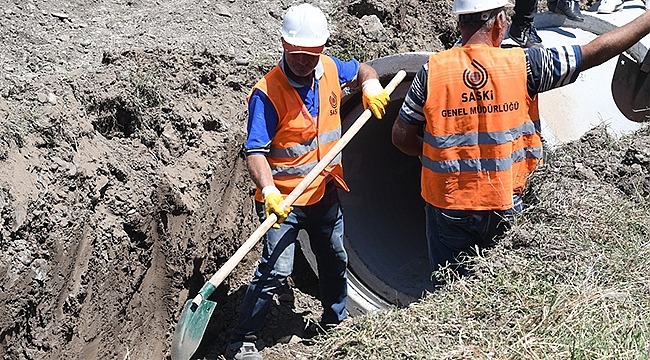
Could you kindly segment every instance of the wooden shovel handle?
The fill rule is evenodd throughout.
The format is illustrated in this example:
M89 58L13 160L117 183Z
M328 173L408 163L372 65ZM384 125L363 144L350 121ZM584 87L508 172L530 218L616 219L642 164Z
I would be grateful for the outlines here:
M319 162L302 180L281 203L281 209L291 205L343 149L363 126L372 115L370 110L366 109L356 120L324 157ZM198 306L203 298L207 298L221 283L272 226L277 220L276 214L271 214L249 237L228 261L213 275L194 299L193 302ZM406 74L405 70L400 70L385 88L390 95L404 78Z

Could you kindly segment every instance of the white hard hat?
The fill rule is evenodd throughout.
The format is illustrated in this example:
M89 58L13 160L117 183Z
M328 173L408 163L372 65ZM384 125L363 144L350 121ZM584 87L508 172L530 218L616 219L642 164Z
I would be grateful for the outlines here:
M512 7L513 5L507 0L454 0L453 8L452 9L452 13L458 15L466 14L479 13L503 7Z
M328 30L327 19L321 10L307 3L290 7L284 16L281 31L282 38L289 44L302 47L314 47L323 46L326 42L330 34Z

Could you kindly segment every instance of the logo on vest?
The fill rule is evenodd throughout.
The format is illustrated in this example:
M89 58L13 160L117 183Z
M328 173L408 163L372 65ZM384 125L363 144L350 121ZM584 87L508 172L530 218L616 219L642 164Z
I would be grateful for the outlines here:
M487 84L489 79L489 75L485 67L476 60L472 60L471 64L475 70L465 69L463 73L463 83L471 91L461 92L461 101L463 104L459 107L442 109L440 115L444 118L449 118L483 114L500 113L511 112L519 110L520 106L518 101L512 101L500 103L494 103L495 98L493 89L486 90L482 90Z
M336 94L333 92L332 91L329 97L329 102L332 109L330 109L330 115L336 115L338 114L338 110L337 108L338 104L338 100Z
M463 84L474 91L464 92L461 94L462 102L489 100L494 100L493 90L489 90L479 91L487 84L489 76L487 71L484 66L475 60L472 60L471 64L477 71L473 71L469 69L465 69L463 75Z
M471 64L476 68L476 71L472 71L469 69L465 69L463 75L463 81L466 86L474 90L478 90L484 87L487 83L489 75L485 67L476 60L472 60Z

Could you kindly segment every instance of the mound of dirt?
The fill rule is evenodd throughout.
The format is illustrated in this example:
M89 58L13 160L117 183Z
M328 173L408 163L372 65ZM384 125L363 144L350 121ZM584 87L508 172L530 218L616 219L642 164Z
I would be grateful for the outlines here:
M291 3L232 0L227 3L173 1L67 2L47 3L30 0L12 3L3 8L3 70L0 105L3 124L0 145L0 210L2 214L0 268L4 276L0 286L0 351L6 358L161 358L168 356L172 332L184 302L222 265L259 223L253 213L252 188L240 150L245 134L245 96L254 82L272 67L279 57L278 30L282 14ZM425 40L431 31L420 31L413 24L434 6L447 19L449 1L433 4L364 2L319 5L330 14L335 31L328 51L339 56L359 55L363 60L400 50L432 49ZM319 316L313 275L305 272L303 292L288 289L271 316L284 318L283 327L269 326L262 337L269 346L303 330L305 317ZM214 296L221 305L204 347L206 356L217 355L227 339L237 305L257 259L256 251L244 261ZM407 27L416 35L413 41L395 38Z
M602 126L590 131L583 136L579 140L562 147L562 151L555 152L551 160L555 164L553 171L565 174L572 178L580 180L599 181L610 184L628 196L643 199L650 197L650 133L646 127L634 135L620 139L615 139L608 133L606 128ZM581 162L569 161L563 161L571 157L581 159Z
M224 60L209 53L175 54L165 51L128 51L118 54L105 54L102 70L46 83L59 96L56 103L43 103L29 99L30 89L13 97L18 101L8 122L17 125L5 147L2 180L2 265L6 273L2 295L2 351L14 357L38 358L85 354L84 358L102 358L127 353L138 358L159 358L168 351L171 326L187 296L205 281L203 274L214 272L236 248L255 222L252 216L251 186L240 151L244 129L232 125L243 121L242 106L247 73L221 66ZM241 91L240 105L218 94ZM250 79L260 75L252 69ZM150 342L152 337L163 341Z

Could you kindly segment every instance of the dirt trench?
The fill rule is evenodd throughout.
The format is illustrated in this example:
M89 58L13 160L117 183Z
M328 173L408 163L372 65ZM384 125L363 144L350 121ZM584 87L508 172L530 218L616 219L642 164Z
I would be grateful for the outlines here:
M258 223L253 211L252 188L240 151L245 132L245 97L252 84L273 66L279 55L276 33L283 11L292 4L233 0L226 6L205 2L172 2L138 1L104 3L69 1L56 4L30 0L8 4L1 15L5 24L0 33L8 51L3 55L0 118L3 123L0 145L0 271L5 275L0 283L0 354L7 359L111 358L147 359L168 357L172 333L184 303L230 256ZM328 51L340 57L363 56L363 60L393 52L409 41L391 40L426 10L419 2L362 2L326 8L333 25L342 24ZM320 313L313 274L294 277L301 290L286 289L263 334L268 357L287 358L286 350L276 345L304 329L304 318L317 318ZM258 258L258 249L245 259L213 296L220 305L201 351L207 359L218 356L226 342L238 303ZM372 32L360 33L362 17L374 14ZM428 36L417 36L411 44L418 48ZM367 39L368 47L360 48L359 39ZM391 15L399 8L399 20Z
M183 71L176 66L189 66L192 78L209 83L221 78L213 72L217 66L198 76L191 71L206 64L214 65L222 61L206 53L189 55L179 58L157 51L105 54L106 71L51 85L62 87L56 92L68 94L60 103L47 108L48 115L38 114L31 126L38 128L20 135L20 144L10 143L1 166L4 174L2 197L2 269L6 274L0 302L5 310L1 318L0 351L8 358L115 358L130 354L131 358L161 358L168 352L174 322L188 294L194 292L234 251L253 225L251 187L240 151L243 135L241 128L234 132L218 119L231 115L231 106L207 95L190 102L186 97L179 102L164 100L174 97L164 86L158 88L132 74L122 79L118 73L132 65L145 75L159 70L144 70L147 64L156 67L161 63L176 64L165 71ZM180 89L192 88L192 79L179 85ZM70 113L68 109L80 109L78 113ZM221 291L228 292L228 282ZM71 117L78 122L67 122Z

